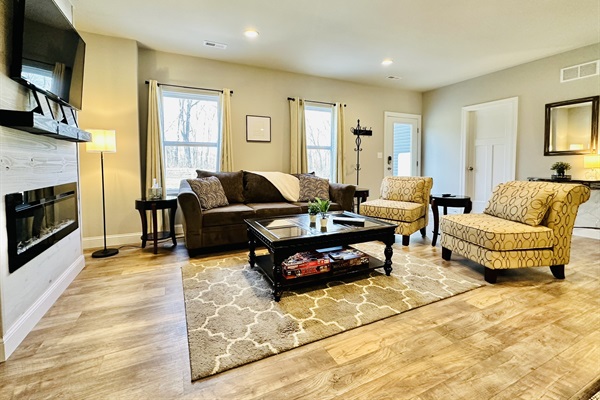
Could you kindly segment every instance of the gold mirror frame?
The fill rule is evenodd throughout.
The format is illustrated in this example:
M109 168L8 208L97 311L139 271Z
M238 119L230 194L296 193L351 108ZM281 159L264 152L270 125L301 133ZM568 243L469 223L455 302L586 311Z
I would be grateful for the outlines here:
M600 95L546 104L545 109L545 124L544 155L574 155L596 153L598 148L598 125L599 103ZM560 135L556 135L560 125L570 125L578 125L579 135L573 136L570 132ZM561 136L563 144L557 143L557 136ZM587 111L586 102L591 106ZM589 130L586 128L589 122ZM585 126L580 126L585 122Z

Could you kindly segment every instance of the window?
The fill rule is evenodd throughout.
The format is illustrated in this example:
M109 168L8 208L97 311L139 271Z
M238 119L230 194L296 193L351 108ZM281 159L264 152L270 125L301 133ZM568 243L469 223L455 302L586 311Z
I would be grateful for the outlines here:
M196 168L211 171L217 171L219 165L220 143L219 125L220 117L219 95L197 94L163 90L163 140L166 189L168 194L176 194L181 180L196 177Z
M335 182L336 176L335 171L336 163L335 134L335 123L333 110L333 106L322 106L306 105L305 110L306 135L307 139L307 158L309 171L314 171L317 176L328 179L332 182Z

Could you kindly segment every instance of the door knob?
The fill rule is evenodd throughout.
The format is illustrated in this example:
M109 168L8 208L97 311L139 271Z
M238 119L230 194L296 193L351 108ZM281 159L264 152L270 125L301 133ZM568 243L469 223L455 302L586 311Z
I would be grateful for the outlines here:
M468 167L468 171L472 171L475 169L472 167Z

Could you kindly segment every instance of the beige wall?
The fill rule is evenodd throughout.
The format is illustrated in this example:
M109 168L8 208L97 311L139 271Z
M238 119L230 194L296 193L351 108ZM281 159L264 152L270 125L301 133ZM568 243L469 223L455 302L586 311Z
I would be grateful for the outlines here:
M141 226L134 202L141 194L140 147L146 132L147 104L147 86L145 80L156 78L159 82L213 88L230 88L235 92L232 98L234 154L235 169L289 171L289 115L287 97L291 96L322 101L341 101L346 103L347 141L345 152L348 164L345 182L354 183L356 177L353 167L355 162L354 139L349 130L360 117L361 123L373 128L374 136L363 141L361 185L371 188L371 196L377 196L383 173L383 162L375 154L383 149L383 112L390 111L421 114L421 93L366 86L345 82L166 53L137 48L134 41L86 33L82 33L87 46L84 85L83 109L79 114L80 126L85 129L102 128L117 129L117 154L105 154L105 175L108 245L138 243ZM85 145L80 146L84 247L102 247L101 189L99 155L85 152ZM245 139L245 116L250 114L270 116L272 125L272 143L247 143Z
M79 114L79 124L82 129L116 129L117 145L117 152L104 154L105 189L106 197L106 227L108 244L113 245L137 241L141 229L139 216L134 207L135 199L140 197L139 188L139 178L140 174L137 81L137 45L136 41L86 33L82 33L86 46L84 78L83 107ZM102 203L100 153L86 153L84 144L80 144L80 165L84 247L103 247Z
M452 85L424 93L423 98L423 156L424 174L434 178L434 192L457 192L459 184L460 165L461 111L462 107L506 98L519 96L516 179L523 180L530 176L547 177L551 176L550 165L557 161L567 161L574 167L570 172L574 178L584 179L585 175L583 168L583 156L543 156L545 109L545 104L555 102L600 94L600 76L563 83L559 81L559 69L600 58L600 45L592 45Z
M147 103L147 86L143 83L149 79L155 79L159 82L219 89L226 87L235 91L231 99L234 149L234 165L235 169L289 171L289 114L288 97L300 97L311 100L346 103L346 142L345 151L347 163L344 183L356 183L356 175L354 168L356 157L354 138L350 131L360 118L361 124L372 127L374 135L364 139L362 144L360 186L369 187L372 196L378 196L380 183L383 176L383 159L377 159L377 152L383 151L383 126L384 111L421 114L421 94L416 92L361 85L348 82L222 62L149 50L141 49L139 55L140 120L141 133L145 132ZM271 117L272 139L271 143L246 143L245 122L246 115L262 115Z

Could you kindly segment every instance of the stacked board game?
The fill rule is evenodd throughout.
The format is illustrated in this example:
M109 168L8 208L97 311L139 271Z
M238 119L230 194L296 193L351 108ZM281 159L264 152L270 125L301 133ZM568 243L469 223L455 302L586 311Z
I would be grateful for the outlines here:
M353 248L337 248L331 251L319 250L297 253L285 260L282 264L282 274L287 279L292 279L300 277L324 273L334 270L338 270L369 265L369 258L365 253Z

